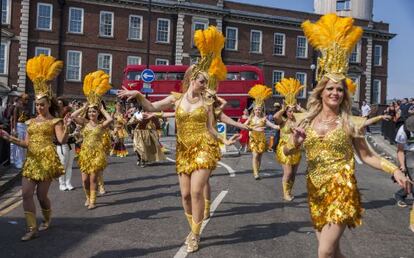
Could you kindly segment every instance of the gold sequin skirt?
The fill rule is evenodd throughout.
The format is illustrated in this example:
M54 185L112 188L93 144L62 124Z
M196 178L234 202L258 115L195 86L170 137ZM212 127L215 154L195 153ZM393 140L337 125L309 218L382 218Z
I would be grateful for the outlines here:
M83 145L82 146L79 155L78 163L80 168L81 172L89 175L92 174L98 173L102 171L106 168L107 164L106 155L106 151L103 147L89 148L88 148Z
M22 176L35 181L42 181L51 180L60 176L64 174L64 169L57 154L55 145L52 145L39 148L28 148L27 155L23 168Z
M285 155L283 151L283 149L286 144L287 143L281 140L278 145L277 148L276 153L276 157L277 161L281 164L288 165L298 165L301 159L301 153L302 152L298 151L295 153L289 155Z
M264 132L256 131L252 131L250 132L249 141L249 149L253 152L257 153L261 153L265 152L267 148L266 143L266 137Z
M176 159L176 169L178 174L183 173L190 174L194 171L202 169L210 170L211 171L215 169L219 160L220 160L221 156L220 148L216 139L208 133L195 137L189 137L186 139L181 140L177 136Z
M354 175L340 172L338 172L331 176L332 178L324 183L318 188L314 185L310 179L307 180L308 198L310 213L314 228L319 231L327 224L344 224L351 228L361 225L362 221L361 219L363 210L361 206L360 196Z

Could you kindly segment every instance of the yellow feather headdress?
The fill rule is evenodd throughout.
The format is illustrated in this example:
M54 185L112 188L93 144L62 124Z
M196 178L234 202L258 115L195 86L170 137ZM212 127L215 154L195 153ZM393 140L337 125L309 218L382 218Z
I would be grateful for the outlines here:
M54 57L42 54L28 60L26 68L27 74L29 78L33 83L36 99L39 99L45 97L52 98L52 91L50 82L58 76L61 71L63 67L63 62L54 58Z
M200 53L201 58L194 67L192 71L192 79L196 78L200 72L204 71L209 74L208 89L215 91L217 90L218 81L226 79L227 70L221 58L221 52L224 46L225 39L222 33L215 26L211 26L204 30L197 30L194 35L194 42Z
M272 95L272 89L264 85L258 84L256 84L249 90L248 95L253 98L255 99L255 106L263 107L264 105L265 100L271 97Z
M324 76L329 78L336 82L345 79L348 68L349 55L350 55L355 45L359 40L364 32L361 27L353 25L354 20L349 17L343 18L339 17L335 14L326 14L319 19L316 23L312 23L308 20L302 23L302 28L310 44L317 50L321 51L322 57L318 57L317 72L317 82Z
M296 97L299 93L304 87L300 82L299 80L292 78L283 78L282 80L275 85L275 89L285 98L285 104L289 106L295 106L297 102Z
M110 89L111 89L111 85L109 83L109 75L102 71L103 70L100 70L93 72L86 75L84 79L83 90L83 92L86 97L89 104L89 107L99 106L103 95Z
M346 85L349 93L350 93L351 96L355 94L357 87L357 86L353 81L353 80L347 77L345 80Z

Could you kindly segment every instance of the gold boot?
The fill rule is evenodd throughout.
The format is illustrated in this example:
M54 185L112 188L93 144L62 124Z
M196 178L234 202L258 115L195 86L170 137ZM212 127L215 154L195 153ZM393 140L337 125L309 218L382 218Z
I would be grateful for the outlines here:
M88 207L89 206L90 198L90 190L85 188L85 186L83 189L85 193L86 199L85 203L84 204L85 207Z
M202 219L206 220L210 218L210 213L211 201L207 199L204 199L204 205L205 203L204 212L204 218Z
M24 212L26 220L27 230L26 234L21 238L21 241L28 241L33 239L37 237L37 227L36 216L34 213L30 212Z
M259 165L257 161L255 160L254 159L252 164L253 168L253 173L255 180L259 180L260 179L259 172Z
M99 195L104 195L106 192L104 187L103 172L100 172L98 178L97 182Z
M291 188L292 186L289 181L286 182L282 181L283 191L283 196L284 194L283 199L286 201L292 201L293 199L293 198L290 194Z
M90 210L96 208L96 192L95 190L91 190L90 192L90 196L88 209Z
M48 229L50 225L51 219L51 209L42 209L42 215L43 213L44 220L40 225L38 229L38 231L43 231Z
M190 214L185 213L185 215L187 219L188 223L190 227L190 232L185 239L185 242L183 242L187 245L189 242L191 238L192 234L191 230L192 228L192 215Z
M192 223L192 230L191 234L187 247L187 252L190 253L196 252L199 248L200 237L200 233L202 224L202 221L201 221L197 223L193 220Z

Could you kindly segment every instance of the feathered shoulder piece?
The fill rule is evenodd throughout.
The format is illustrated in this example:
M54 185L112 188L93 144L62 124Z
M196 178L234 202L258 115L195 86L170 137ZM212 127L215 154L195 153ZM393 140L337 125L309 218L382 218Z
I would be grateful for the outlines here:
M316 49L321 51L322 57L318 58L317 77L318 82L324 75L336 82L344 79L348 70L348 63L349 57L355 45L359 40L364 32L361 27L353 25L354 20L349 17L342 18L333 13L324 15L315 23L313 23L308 20L302 23L302 29L310 44Z
M300 82L299 80L292 78L283 78L282 80L275 85L275 89L285 98L285 104L289 106L295 106L297 102L296 97L299 93L304 87Z
M264 101L272 96L272 89L264 85L258 84L256 84L249 90L248 95L253 98L255 99L255 106L264 106Z
M54 57L42 54L28 60L26 67L27 74L30 80L33 82L36 99L39 99L45 96L51 98L52 96L52 92L50 82L56 78L61 71L63 67L63 62L54 58Z
M86 97L89 104L89 107L95 106L99 106L103 95L110 89L111 89L111 85L109 83L109 75L104 72L100 70L93 72L86 75L84 79L83 90L83 92Z

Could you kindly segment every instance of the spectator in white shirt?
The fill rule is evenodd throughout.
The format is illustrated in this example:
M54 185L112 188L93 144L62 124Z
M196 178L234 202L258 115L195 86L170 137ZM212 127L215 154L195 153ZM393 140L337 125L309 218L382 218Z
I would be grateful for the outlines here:
M371 108L370 107L367 103L366 101L363 101L361 108L361 113L362 117L368 118L371 112ZM370 129L368 125L366 128L367 133L368 132L370 132Z

